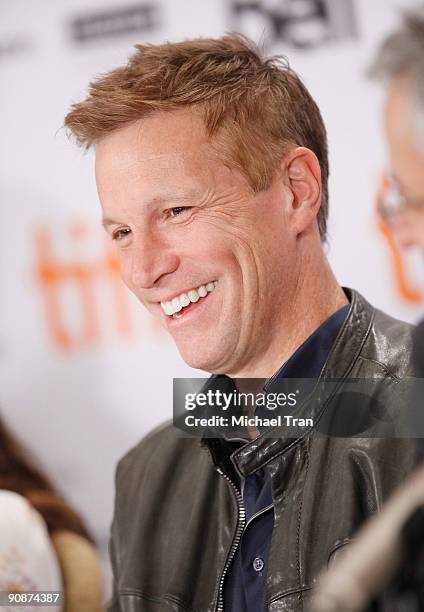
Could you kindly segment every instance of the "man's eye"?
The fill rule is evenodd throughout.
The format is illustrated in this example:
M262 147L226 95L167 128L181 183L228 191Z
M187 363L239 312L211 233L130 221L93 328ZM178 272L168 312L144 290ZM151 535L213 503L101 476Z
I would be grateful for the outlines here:
M128 228L124 228L116 231L112 234L112 239L118 241L126 237L130 234L131 230Z
M182 215L191 209L191 207L187 206L180 206L178 207L174 207L170 209L169 208L169 212L170 216L174 218Z

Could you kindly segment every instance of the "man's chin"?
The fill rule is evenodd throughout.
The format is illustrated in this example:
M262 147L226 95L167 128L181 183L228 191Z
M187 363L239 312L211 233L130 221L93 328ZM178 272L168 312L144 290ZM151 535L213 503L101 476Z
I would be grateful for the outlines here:
M214 373L213 366L209 360L198 356L193 356L191 355L187 356L180 352L181 357L188 366L194 369L198 369L210 373Z
M208 350L202 351L189 349L186 347L181 347L176 344L181 357L188 366L192 368L202 370L209 373L216 373L217 369L221 369L219 364L223 363L224 356L220 350L218 354Z

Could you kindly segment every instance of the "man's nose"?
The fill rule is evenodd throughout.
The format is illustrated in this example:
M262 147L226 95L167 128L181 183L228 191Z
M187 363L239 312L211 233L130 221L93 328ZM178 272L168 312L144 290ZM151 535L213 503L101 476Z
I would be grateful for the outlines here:
M131 275L131 282L134 289L147 289L159 286L160 280L168 274L173 273L178 268L179 262L179 258L170 245L165 242L161 237L149 232L143 232L143 235L136 237L132 250Z

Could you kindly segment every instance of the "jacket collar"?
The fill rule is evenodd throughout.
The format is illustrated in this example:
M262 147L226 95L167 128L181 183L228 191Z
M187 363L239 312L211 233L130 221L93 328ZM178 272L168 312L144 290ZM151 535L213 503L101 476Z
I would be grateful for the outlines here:
M348 288L343 288L350 302L349 311L324 364L319 380L330 379L342 381L347 378L360 353L370 331L374 316L374 308L357 292ZM314 430L314 426L300 436L295 438L270 437L263 434L232 453L231 458L232 464L239 476L246 477L265 465L297 444ZM312 418L315 424L319 417L324 405L336 391L336 385L316 385L314 390L296 411L296 416L300 418ZM220 446L210 440L204 439L203 442L209 447L215 463L223 463L216 455L217 451Z

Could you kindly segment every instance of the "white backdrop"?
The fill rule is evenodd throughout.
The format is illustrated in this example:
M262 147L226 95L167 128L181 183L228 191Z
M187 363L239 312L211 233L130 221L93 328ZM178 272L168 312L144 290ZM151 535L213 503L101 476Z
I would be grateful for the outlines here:
M258 0L248 12L244 0L153 0L142 2L111 0L3 0L0 10L1 149L0 184L2 222L0 272L2 291L0 329L0 409L5 419L39 457L45 470L85 517L105 556L113 499L113 475L117 458L155 425L171 416L172 377L194 374L182 362L172 344L128 294L118 279L114 258L99 227L100 214L94 182L92 153L85 155L68 141L61 126L71 102L82 99L90 78L125 61L135 42L153 42L197 36L218 36L233 28L265 41L269 52L287 54L291 64L301 75L320 106L328 129L331 167L330 195L331 201L329 257L341 283L359 289L372 303L399 317L415 321L424 305L422 299L407 301L397 285L387 244L378 232L374 211L377 177L385 162L380 116L381 93L378 86L365 80L365 69L380 40L397 23L399 9L418 5L414 0Z

